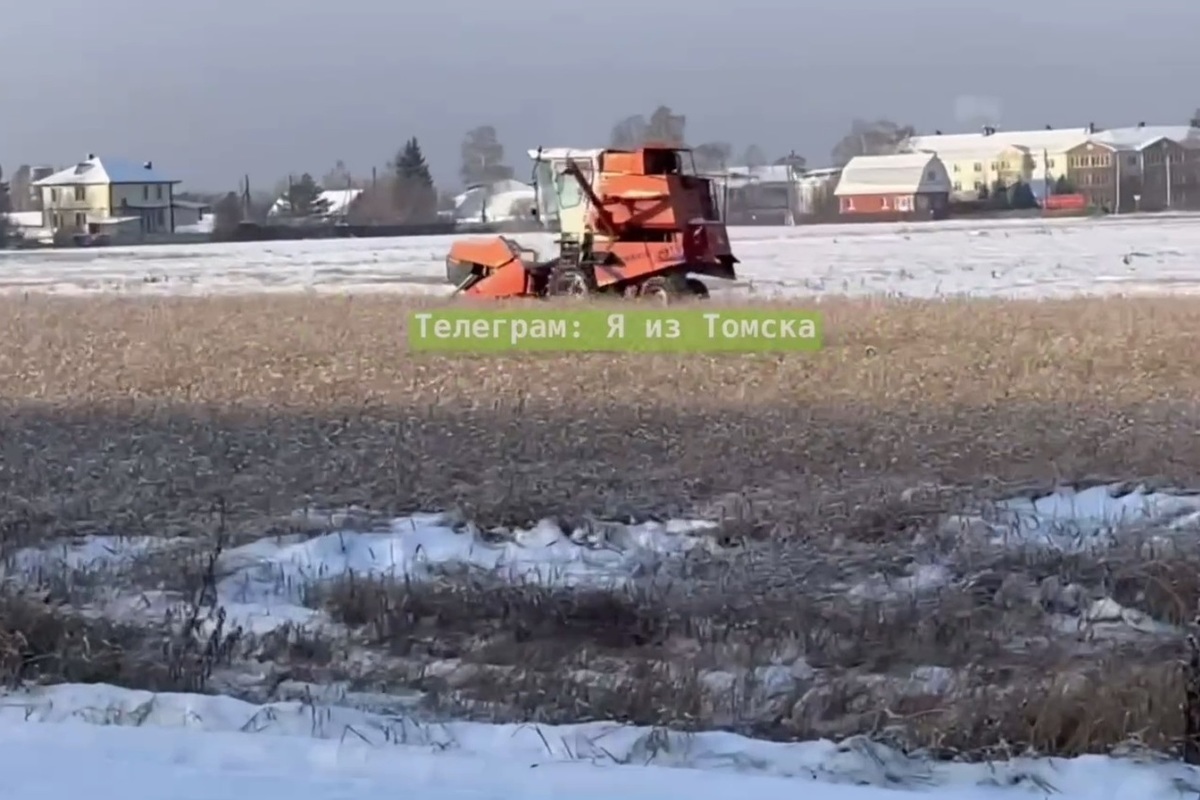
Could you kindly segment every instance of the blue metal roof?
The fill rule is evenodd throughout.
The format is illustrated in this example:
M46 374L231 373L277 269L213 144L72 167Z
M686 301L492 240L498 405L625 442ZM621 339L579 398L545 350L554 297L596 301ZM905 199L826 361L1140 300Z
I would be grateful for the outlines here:
M130 159L105 157L101 157L97 159L112 183L180 183L177 179L170 177L153 167L147 168L146 163Z
M170 177L152 167L147 167L146 163L130 159L104 157L88 159L34 182L34 186L105 185L103 184L144 183L177 184L181 181Z

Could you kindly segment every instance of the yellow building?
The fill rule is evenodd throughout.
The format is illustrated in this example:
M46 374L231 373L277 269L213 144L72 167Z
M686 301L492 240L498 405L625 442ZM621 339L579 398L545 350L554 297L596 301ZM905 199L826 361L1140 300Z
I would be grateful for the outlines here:
M991 188L999 180L1010 186L1019 179L1030 185L1035 196L1040 198L1050 193L1055 182L1068 173L1068 152L1089 140L1094 131L1087 128L1053 129L1022 131L1000 131L988 128L979 133L920 136L914 136L904 143L904 149L934 153L942 160L950 174L955 196L965 198L975 195L984 186Z
M180 182L158 172L151 162L138 162L120 159L100 158L90 154L84 161L36 181L34 185L41 193L45 228L57 233L108 234L114 239L127 240L142 238L145 234L170 233L175 231L174 186Z

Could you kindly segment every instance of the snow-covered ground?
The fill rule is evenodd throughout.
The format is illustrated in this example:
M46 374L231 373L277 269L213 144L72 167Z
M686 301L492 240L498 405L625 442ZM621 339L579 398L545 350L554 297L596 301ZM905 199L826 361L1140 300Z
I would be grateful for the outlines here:
M1025 297L1195 291L1200 287L1200 217L1180 215L1087 219L968 221L730 229L736 253L742 261L738 283L711 281L714 290L767 296L888 293L922 298L956 294ZM63 251L0 252L0 292L187 294L285 292L385 292L445 294L444 259L454 237L405 238L182 245ZM525 244L548 253L553 238L545 233L516 236Z
M379 800L396 798L463 800L663 800L676 797L719 800L735 797L788 800L803 796L820 800L995 800L1057 796L1069 800L1175 800L1200 794L1200 773L1186 765L1099 757L1066 760L1024 759L983 765L932 764L863 740L778 744L755 741L728 733L672 734L659 730L592 723L568 726L488 725L473 723L422 724L411 719L293 702L258 707L228 698L129 691L102 685L64 685L5 696L0 707L0 767L7 796L24 800L163 800L227 800L234 797L286 797L296 800Z
M22 690L0 696L0 772L9 795L27 800L73 797L220 800L249 793L317 800L388 797L539 800L543 798L726 798L739 794L766 798L806 796L828 800L880 800L922 797L973 800L1058 796L1068 800L1194 798L1200 791L1200 771L1158 758L1017 759L980 765L929 762L859 738L839 742L769 743L720 732L689 734L603 723L560 726L509 725L423 720L346 696L257 705L228 697L138 692L106 686L67 685ZM218 602L259 633L282 621L312 624L316 613L296 598L304 585L355 574L403 575L418 580L463 569L492 571L500 577L575 585L635 577L662 561L717 549L710 524L692 521L641 524L589 523L568 532L547 521L528 530L483 530L443 515L417 515L364 531L361 525L309 537L271 537L227 549L218 565ZM1196 536L1200 529L1200 495L1152 491L1146 487L1113 485L1012 499L974 515L948 518L943 529L979 534L994 546L1104 547L1120 536L1151 526L1160 535ZM6 580L21 580L40 572L94 568L117 570L149 555L185 545L187 540L92 536L10 554ZM923 565L909 583L891 581L889 590L919 592L950 574L938 565ZM130 621L134 604L117 602L131 586L113 587L110 599L91 610ZM850 596L870 596L870 586L849 587ZM142 609L155 604L149 592L137 593ZM330 515L334 529L348 523Z

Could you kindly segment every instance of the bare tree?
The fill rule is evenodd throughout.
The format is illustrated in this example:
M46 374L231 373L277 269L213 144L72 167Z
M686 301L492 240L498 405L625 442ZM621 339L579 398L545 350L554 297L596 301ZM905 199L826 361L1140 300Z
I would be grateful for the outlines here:
M0 249L6 247L9 240L11 225L8 215L12 209L9 189L9 185L2 180L3 176L2 170L0 170Z
M661 104L651 115L646 133L646 143L681 147L686 145L686 116L674 113L670 107Z
M717 172L725 170L729 165L733 148L728 142L707 142L698 145L694 148L693 153L697 169L702 172Z
M642 115L634 115L625 118L618 122L611 130L609 146L614 149L621 150L635 150L645 142L648 124Z
M396 207L396 200L395 178L391 176L383 176L364 188L362 193L350 207L347 218L352 224L384 224L398 221L399 216Z
M895 153L904 141L915 134L915 129L910 125L900 125L888 119L878 119L874 121L855 119L852 124L850 132L841 139L830 153L835 166L844 166L854 157L868 155L885 155Z
M31 177L32 173L31 167L27 164L21 164L10 179L10 203L12 211L21 212L38 210L34 207L33 196L34 190Z
M362 188L354 179L352 174L343 161L339 158L332 168L322 176L320 186L326 190L341 190L355 188Z
M461 157L460 176L465 186L493 184L498 181L512 178L514 174L512 168L504 164L504 150L495 127L488 125L481 125L467 132L461 145Z
M674 113L669 106L661 105L654 110L648 119L642 115L635 115L624 118L615 125L610 134L610 147L615 149L632 150L651 144L671 146L686 146L686 116Z
M805 158L797 153L793 150L789 154L776 159L774 163L777 166L788 166L792 168L793 172L803 172L806 168L807 163Z
M742 165L748 167L754 168L764 166L768 163L766 155L762 148L755 144L751 144L746 149L742 157Z
M237 192L230 191L213 205L213 238L220 239L228 238L239 226L243 220L243 203Z

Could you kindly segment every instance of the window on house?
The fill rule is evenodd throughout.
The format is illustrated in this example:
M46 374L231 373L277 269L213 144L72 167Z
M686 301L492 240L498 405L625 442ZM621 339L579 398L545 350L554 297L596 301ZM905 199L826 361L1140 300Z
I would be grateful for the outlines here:
M59 199L59 190L56 188L52 188L50 192L50 197L52 202L57 203Z
M1136 167L1138 163L1137 155L1130 155L1127 159L1128 166L1132 167Z
M142 193L144 200L149 200L149 186L144 184Z
M983 183L980 181L976 181L974 184L974 188L977 192L983 188Z
M890 208L889 198L887 196L883 196L881 200L881 210L888 211Z
M160 185L156 185L156 199L161 200L163 199L163 187Z
M74 200L78 202L82 202L86 201L86 187L82 186L75 186L74 189Z
M852 212L855 211L854 199L852 197L848 198L845 198L845 209Z
M903 211L910 211L913 209L912 196L903 196L897 199L897 209Z
M1055 168L1056 164L1054 159L1048 159L1047 162L1047 167L1050 168Z
M974 171L978 173L983 171L983 166L981 162L974 162Z
M87 225L86 214L82 212L76 212L74 216L75 226L77 230L85 230Z
M957 181L953 183L953 189L956 191L961 191L961 183Z
M961 170L960 169L959 165L957 163L953 165L953 172L957 173Z

